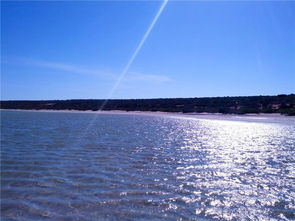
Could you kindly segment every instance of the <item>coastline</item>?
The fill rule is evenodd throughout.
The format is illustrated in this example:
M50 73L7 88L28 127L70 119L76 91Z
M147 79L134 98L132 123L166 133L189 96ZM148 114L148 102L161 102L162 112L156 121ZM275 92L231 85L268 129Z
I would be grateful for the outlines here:
M253 123L265 123L278 124L295 125L295 116L290 116L282 115L277 113L273 113L251 114L245 114L241 115L237 114L208 113L205 112L201 113L193 113L171 112L166 112L154 111L156 112L148 111L133 111L113 110L105 111L107 110L100 111L84 110L86 111L74 110L54 110L42 109L38 110L12 109L0 109L0 113L5 111L22 112L42 113L73 114L88 114L93 117L101 115L112 115L146 116L152 117L171 118L187 120L191 120L214 121L218 122Z
M126 111L136 113L155 113L176 114L199 115L222 115L224 114L244 116L276 116L269 114L277 113L278 115L282 114L288 116L295 116L295 94L283 95L271 96L252 96L230 97L218 97L184 98L168 98L134 99L110 99L107 106L103 109L107 111L118 112L122 113ZM101 99L70 99L66 100L8 100L0 101L2 109L9 109L44 110L50 110L70 111L74 112L79 111L87 112L97 111L104 104L105 100Z
M12 111L33 112L38 112L59 113L75 113L96 114L111 114L132 115L155 115L176 116L198 117L212 116L219 117L217 116L228 117L234 117L247 118L247 117L254 118L269 117L282 118L295 118L295 116L290 116L284 115L277 113L261 113L255 114L257 113L245 114L231 114L213 113L203 112L199 113L195 112L190 113L174 112L149 111L135 111L113 110L103 110L99 111L85 110L60 110L38 109L40 110L32 109L0 109L0 111Z

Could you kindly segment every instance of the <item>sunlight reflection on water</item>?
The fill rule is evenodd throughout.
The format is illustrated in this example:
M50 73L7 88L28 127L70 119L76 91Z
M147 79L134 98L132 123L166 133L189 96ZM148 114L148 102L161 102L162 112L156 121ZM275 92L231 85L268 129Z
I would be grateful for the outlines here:
M50 218L56 220L72 219L83 220L188 220L212 219L223 220L294 220L295 156L295 129L294 118L267 118L259 119L243 118L239 120L221 116L207 118L170 116L118 115L106 114L98 116L92 128L79 145L72 145L80 137L81 131L91 119L92 114L13 112L3 112L2 116L1 153L1 166L2 218L17 220Z
M186 197L186 202L202 202L196 210L196 214L207 216L212 218L233 219L240 219L243 217L253 219L270 219L268 212L278 213L281 218L294 217L294 176L294 158L290 157L294 152L294 130L286 126L271 124L225 121L209 121L205 120L192 125L186 132L187 137L186 144L182 147L185 157L181 160L184 166L176 167L179 172L178 179L182 180L181 187L186 186L190 186L197 191L192 194L190 198ZM279 181L280 188L276 187Z

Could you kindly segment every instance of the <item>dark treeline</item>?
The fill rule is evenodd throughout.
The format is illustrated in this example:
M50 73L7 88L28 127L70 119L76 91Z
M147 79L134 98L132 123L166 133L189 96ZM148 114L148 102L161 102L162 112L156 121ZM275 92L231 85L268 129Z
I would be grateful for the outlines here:
M195 112L198 113L205 112L212 113L235 114L260 113L279 113L287 115L295 115L295 94L286 95L282 94L283 95L271 96L255 96L233 97L194 98L173 98L151 99L117 99L109 100L103 108L103 110L114 110L137 111L152 111L175 112L191 113ZM83 100L74 99L72 100L51 100L29 101L1 101L1 109L32 109L39 110L43 109L52 110L92 110L94 111L99 110L104 101L105 100L89 99L81 99Z

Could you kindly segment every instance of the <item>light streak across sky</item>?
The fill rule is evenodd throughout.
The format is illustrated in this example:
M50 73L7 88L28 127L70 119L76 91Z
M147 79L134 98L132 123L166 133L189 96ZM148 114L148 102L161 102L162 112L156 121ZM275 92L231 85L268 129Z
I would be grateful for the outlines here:
M99 110L102 110L118 87L126 75L130 67L134 61L138 54L148 37L155 25L163 11L168 2L168 0L164 0L156 15L155 16L152 21L135 50L129 60L120 74L118 78L108 94L108 95L101 106L100 106Z
M136 48L129 60L120 74L118 78L109 92L108 95L101 105L98 109L99 111L103 110L103 109L114 93L128 72L129 69L132 64L137 56L148 37L151 32L153 29L159 18L168 2L168 0L164 0L161 5L155 16L145 32L139 43ZM93 118L91 120L81 135L76 143L78 147L82 140L86 135L89 130L93 125L95 121L97 118L97 114L94 114Z

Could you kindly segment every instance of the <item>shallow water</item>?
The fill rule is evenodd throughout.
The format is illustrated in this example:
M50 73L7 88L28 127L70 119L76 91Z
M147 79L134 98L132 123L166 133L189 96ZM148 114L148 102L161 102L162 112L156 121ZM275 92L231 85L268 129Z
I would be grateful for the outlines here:
M295 220L295 118L269 117L258 118L252 117L204 116L200 117L186 116L121 114L62 113L1 111L1 216L2 220L186 220Z

